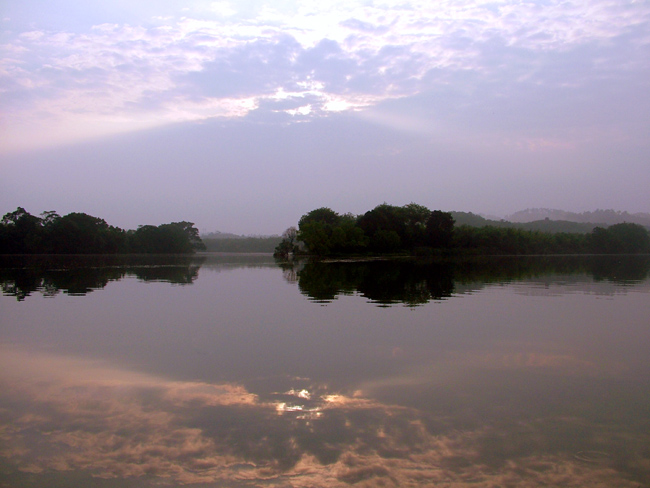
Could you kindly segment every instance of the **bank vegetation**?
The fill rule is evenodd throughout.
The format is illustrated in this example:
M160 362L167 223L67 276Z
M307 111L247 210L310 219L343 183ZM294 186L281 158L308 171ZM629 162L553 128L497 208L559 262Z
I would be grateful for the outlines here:
M400 207L384 203L361 215L340 214L327 207L315 209L302 216L297 227L291 227L284 232L282 240L275 250L275 255L282 258L297 255L326 256L361 255L449 255L466 254L489 255L582 254L639 254L650 253L650 234L643 225L632 223L621 223L605 227L596 226L589 232L554 232L493 225L473 226L465 224L457 225L452 213L439 210L430 210L424 206L413 203Z

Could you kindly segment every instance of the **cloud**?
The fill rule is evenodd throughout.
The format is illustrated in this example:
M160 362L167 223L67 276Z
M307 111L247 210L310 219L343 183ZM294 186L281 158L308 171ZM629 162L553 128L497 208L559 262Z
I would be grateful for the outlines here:
M38 29L19 33L5 42L2 70L4 93L3 112L15 122L8 125L4 144L26 145L30 127L43 134L48 127L60 127L51 141L78 138L119 131L130 131L167 123L221 117L242 117L259 108L278 91L305 93L300 87L307 84L320 101L300 115L314 117L341 110L357 110L385 100L411 96L439 87L445 82L431 73L472 71L480 75L478 82L521 79L544 84L561 82L583 87L583 76L592 76L589 66L567 65L563 80L547 79L560 67L555 63L545 66L549 57L569 53L582 46L606 46L612 42L644 49L649 40L650 9L643 3L593 2L496 3L444 1L433 6L425 3L366 5L359 2L305 3L272 7L262 4L245 8L222 1L210 5L216 16L195 17L159 18L147 24L99 24L84 32ZM602 73L616 73L608 62L616 59L616 53L583 52L582 64L597 63ZM630 49L626 65L629 70L648 69L644 57Z

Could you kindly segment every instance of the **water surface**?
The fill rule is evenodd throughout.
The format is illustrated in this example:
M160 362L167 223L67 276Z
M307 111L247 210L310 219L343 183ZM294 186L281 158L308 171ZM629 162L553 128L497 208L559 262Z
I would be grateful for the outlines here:
M204 256L194 257L11 258L3 260L0 276L3 295L0 299L0 480L7 486L417 486L646 486L650 481L650 369L646 348L650 342L650 263L647 257L505 258L456 262L389 261L310 263L278 266L269 256Z

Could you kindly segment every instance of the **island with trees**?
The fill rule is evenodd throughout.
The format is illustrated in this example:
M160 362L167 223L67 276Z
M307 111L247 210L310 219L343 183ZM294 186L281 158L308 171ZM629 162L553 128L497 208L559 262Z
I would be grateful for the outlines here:
M83 213L72 213L62 216L53 211L46 211L37 216L32 215L19 206L15 211L4 215L0 224L0 254L126 254L130 253L143 254L187 254L206 249L193 222L175 222L159 225L143 225L134 230L126 230L110 225L103 219Z
M503 255L567 254L635 254L650 253L650 234L644 225L624 222L608 226L579 227L575 232L552 231L518 227L511 225L479 225L457 224L453 214L439 210L430 211L427 207L414 203L398 207L384 203L361 215L340 214L327 207L315 209L302 216L297 227L291 227L284 232L282 240L275 250L275 255L281 258L300 254L316 256L369 255L451 255L464 254ZM540 229L551 228L547 225L539 225ZM564 224L561 228L575 228Z

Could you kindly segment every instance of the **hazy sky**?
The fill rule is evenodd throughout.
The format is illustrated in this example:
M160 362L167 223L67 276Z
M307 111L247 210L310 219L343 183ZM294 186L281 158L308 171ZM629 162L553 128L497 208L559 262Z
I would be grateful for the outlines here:
M413 201L433 209L470 211L501 216L531 206L580 211L610 208L634 212L650 210L650 1L644 0L293 1L67 0L0 0L0 214L22 206L35 215L46 210L87 212L123 228L181 220L194 221L201 230L243 233L280 233L308 211L326 205L340 212L362 213L383 202L400 205Z

